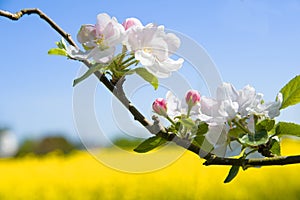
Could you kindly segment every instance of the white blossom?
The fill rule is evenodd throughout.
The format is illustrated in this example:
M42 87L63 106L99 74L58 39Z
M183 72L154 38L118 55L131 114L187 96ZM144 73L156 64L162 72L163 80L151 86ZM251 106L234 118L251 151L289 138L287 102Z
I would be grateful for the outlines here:
M170 56L179 48L180 44L180 40L175 34L171 33L166 33L164 30L164 26L158 26L151 24L144 26L136 26L132 27L128 33L126 41L124 43L129 51L133 52L136 60L140 61L141 64L148 70L156 76L160 78L165 78L170 76L172 71L178 70L182 66L184 59L180 58L176 60L171 59Z
M125 31L124 27L118 23L117 19L114 17L111 18L108 14L102 13L97 16L97 22L95 25L87 24L82 26L79 31L77 36L77 40L82 44L86 52L82 53L81 51L75 52L80 59L88 59L92 58L95 62L100 63L108 63L112 59L117 45L121 43L124 37Z

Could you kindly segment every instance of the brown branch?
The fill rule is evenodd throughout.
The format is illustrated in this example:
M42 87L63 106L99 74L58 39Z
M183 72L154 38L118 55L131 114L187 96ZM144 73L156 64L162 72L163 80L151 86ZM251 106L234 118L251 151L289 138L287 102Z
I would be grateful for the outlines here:
M44 13L40 10L36 8L32 8L28 9L23 9L18 12L14 13L11 13L7 11L1 10L0 11L0 16L2 16L16 21L20 19L22 16L26 14L27 15L35 14L39 16L40 18L44 20L57 32L65 39L67 40L70 45L77 47L76 43L75 43L71 37L71 35L67 33L58 25L49 17Z
M295 156L279 157L268 158L260 159L246 159L228 158L218 157L211 153L206 152L201 149L187 140L180 138L175 134L166 132L166 129L159 124L159 121L154 119L154 125L144 117L133 104L129 101L124 93L121 81L119 86L111 82L105 75L98 71L93 74L105 85L105 86L113 95L117 97L133 116L135 120L142 124L148 130L153 134L159 135L169 141L175 142L178 145L196 154L205 159L204 165L208 166L211 165L231 165L240 166L244 169L251 167L260 166L279 165L283 165L300 163L300 155ZM8 18L12 20L18 20L24 15L36 14L40 16L40 18L44 20L56 31L71 45L77 47L76 43L74 41L71 37L71 35L67 33L60 27L51 19L47 15L37 8L31 9L24 9L20 11L15 13L11 13L0 9L0 16ZM90 69L91 65L87 60L82 62Z
M228 158L224 158L213 156L207 159L203 164L207 166L212 165L221 165L240 166L244 169L251 167L263 166L280 165L299 164L300 162L300 155L297 155L293 156L280 156L268 158L256 159L244 159Z

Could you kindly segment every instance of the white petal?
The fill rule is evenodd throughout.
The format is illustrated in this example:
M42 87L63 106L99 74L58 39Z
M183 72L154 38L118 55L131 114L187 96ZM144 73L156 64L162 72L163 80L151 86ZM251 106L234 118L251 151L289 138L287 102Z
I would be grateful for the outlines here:
M96 34L95 26L90 24L85 24L87 25L82 25L77 35L77 39L79 43L84 44L82 43L86 43L92 40L95 40Z
M176 35L172 33L168 33L167 35L166 33L165 40L168 45L169 56L175 53L178 49L180 45L180 40Z
M219 107L219 103L215 100L211 98L205 97L203 96L201 99L200 103L201 105L201 112L206 115L209 116L216 117L220 116L219 111L218 113Z
M153 55L142 50L139 50L135 52L135 56L136 60L140 61L142 65L146 66L150 66L155 64L155 59Z
M167 108L167 112L170 117L173 118L177 116L181 115L181 101L170 91L168 91L166 95Z
M238 92L237 92L232 84L228 83L223 83L222 85L217 88L217 99L218 101L227 100L231 99L232 101L236 101L238 96Z
M98 35L102 34L103 31L108 24L109 23L110 23L112 19L111 18L108 14L104 13L100 13L102 14L98 14L97 16L96 31Z
M93 58L94 61L98 63L106 63L110 62L113 56L115 49L114 47L108 48L104 50L99 49L101 48L96 47L91 51L90 52L88 56L88 58Z

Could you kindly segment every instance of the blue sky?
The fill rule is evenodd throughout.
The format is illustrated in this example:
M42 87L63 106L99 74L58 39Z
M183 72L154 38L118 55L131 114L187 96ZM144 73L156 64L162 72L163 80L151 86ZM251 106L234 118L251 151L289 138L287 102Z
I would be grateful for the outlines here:
M42 10L75 38L81 24L95 23L97 14L104 12L116 17L121 22L128 17L138 17L144 24L154 22L187 35L204 47L216 65L224 81L233 83L238 89L247 84L254 86L258 92L264 93L266 101L274 99L277 93L283 85L300 72L300 1L296 0L279 1L249 0L243 0L205 1L201 0L173 1L168 0L160 1L114 1L92 0L86 1L56 0L46 1L28 0L24 1L14 0L0 0L0 9L14 12L23 8L36 7ZM0 89L1 93L0 108L0 125L11 127L17 134L21 138L33 136L37 137L48 132L61 132L73 139L78 139L73 121L72 102L72 82L80 67L80 63L69 61L62 57L48 56L46 51L55 46L55 42L59 40L60 36L36 16L26 16L16 22L0 17L1 35L0 39L1 47ZM281 119L300 123L299 106L283 110ZM99 94L104 100L111 97L106 90L99 88ZM109 127L111 132L117 131L114 127Z

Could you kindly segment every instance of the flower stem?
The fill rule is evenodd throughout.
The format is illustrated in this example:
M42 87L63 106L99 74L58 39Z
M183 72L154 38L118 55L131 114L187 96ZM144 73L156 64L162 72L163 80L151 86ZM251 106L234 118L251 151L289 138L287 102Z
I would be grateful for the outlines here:
M167 114L166 118L171 124L175 126L176 124Z
M247 128L238 121L234 119L233 121L236 126L237 126L247 133L251 135L253 135L253 133Z
M188 104L187 117L188 118L189 118L192 107L189 105Z

